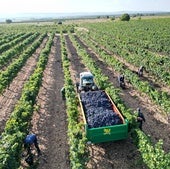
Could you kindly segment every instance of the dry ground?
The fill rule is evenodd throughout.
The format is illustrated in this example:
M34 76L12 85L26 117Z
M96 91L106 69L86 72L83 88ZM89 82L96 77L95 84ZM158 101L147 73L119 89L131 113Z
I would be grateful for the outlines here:
M67 119L65 102L62 99L60 91L64 83L64 76L62 66L61 55L60 38L59 36L55 36L49 57L48 63L44 72L43 82L37 98L37 111L35 111L31 122L32 126L29 131L37 134L40 147L42 154L39 159L38 169L70 169L69 160L69 148L67 134ZM87 166L91 169L144 169L148 169L143 163L142 165L140 154L129 136L127 140L91 145L88 146L90 153L90 160ZM170 136L169 131L169 126L166 120L159 113L159 108L147 98L147 96L143 95L134 89L131 85L127 83L127 90L120 90L120 96L127 106L131 108L133 112L139 106L144 113L146 118L146 122L143 127L144 131L152 136L153 142L157 142L161 137L164 141L164 150L169 151ZM20 96L21 89L24 83L28 78L35 67L39 52L43 47L46 41L44 41L33 57L28 60L27 64L18 75L9 88L0 98L0 120L0 128L2 133L6 121L8 118L17 100ZM65 35L66 42L66 46L68 50L68 55L71 63L70 70L72 77L87 69L81 61L80 56L78 56L77 52L72 43L67 35ZM110 82L112 82L115 87L118 87L117 78L118 73L108 66L90 49L82 42L78 41L87 51L94 60L98 67L102 68L102 73L108 76ZM27 168L27 166L22 160L22 164L21 168ZM3 104L9 104L5 108ZM5 93L11 91L11 93Z

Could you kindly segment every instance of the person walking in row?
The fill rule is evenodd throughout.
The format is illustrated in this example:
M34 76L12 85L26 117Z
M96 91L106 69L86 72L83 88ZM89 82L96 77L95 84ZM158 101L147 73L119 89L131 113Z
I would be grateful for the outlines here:
M144 66L140 66L140 68L138 70L138 76L141 77L143 76Z
M137 108L137 114L138 112L137 116L137 120L140 130L142 130L143 121L144 123L146 121L143 113L142 113L140 108Z
M122 74L121 73L118 77L118 81L119 85L122 89L125 89L125 84L124 75Z

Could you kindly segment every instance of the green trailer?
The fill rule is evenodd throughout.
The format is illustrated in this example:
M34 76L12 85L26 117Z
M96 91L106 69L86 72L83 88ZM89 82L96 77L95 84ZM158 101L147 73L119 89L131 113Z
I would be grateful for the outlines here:
M117 114L117 116L121 119L121 123L113 125L109 125L100 127L89 127L87 116L87 108L85 108L85 103L82 99L82 94L78 92L78 96L80 104L82 114L84 123L84 125L86 136L88 140L89 141L93 143L97 143L113 141L126 139L128 136L128 120L123 117L123 116L118 109L115 104L112 100L108 93L102 90L103 91L98 90L107 96L106 97L110 103L111 103L113 112ZM96 91L88 91L88 93L86 92L84 93L89 94L89 93L91 94ZM98 99L100 98L96 98L96 100L95 104L98 104ZM95 99L94 97L93 100ZM92 106L91 104L90 106ZM102 106L101 104L100 106ZM104 105L103 107L105 107ZM94 102L93 103L94 105ZM104 111L103 112L104 114Z

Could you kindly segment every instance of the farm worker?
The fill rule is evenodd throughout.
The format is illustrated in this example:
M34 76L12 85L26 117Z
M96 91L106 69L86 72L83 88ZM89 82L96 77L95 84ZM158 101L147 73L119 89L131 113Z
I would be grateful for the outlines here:
M122 74L118 76L118 82L120 87L125 88L124 75Z
M140 66L140 68L138 70L138 76L141 76L139 77L143 76L144 66Z
M118 79L119 85L122 81L124 84L124 75L122 74L118 76Z
M141 112L140 108L137 108L137 114L138 112L137 117L137 121L139 125L139 127L142 131L142 125L144 120L145 123L145 118L142 112Z
M65 100L65 87L62 87L61 91L62 99Z
M31 154L31 146L34 145L35 146L37 150L38 156L42 154L41 153L37 140L37 138L35 134L29 134L29 136L28 134L24 140L24 147L27 151L27 154Z

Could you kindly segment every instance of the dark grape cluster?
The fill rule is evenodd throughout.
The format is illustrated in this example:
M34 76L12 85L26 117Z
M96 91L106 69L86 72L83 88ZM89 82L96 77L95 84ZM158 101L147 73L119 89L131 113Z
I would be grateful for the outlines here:
M109 126L113 125L122 124L122 121L120 117L113 111L112 104L108 97L104 91L98 90L100 91L91 91L83 93L80 94L86 118L88 125L89 128L96 128L100 127Z

